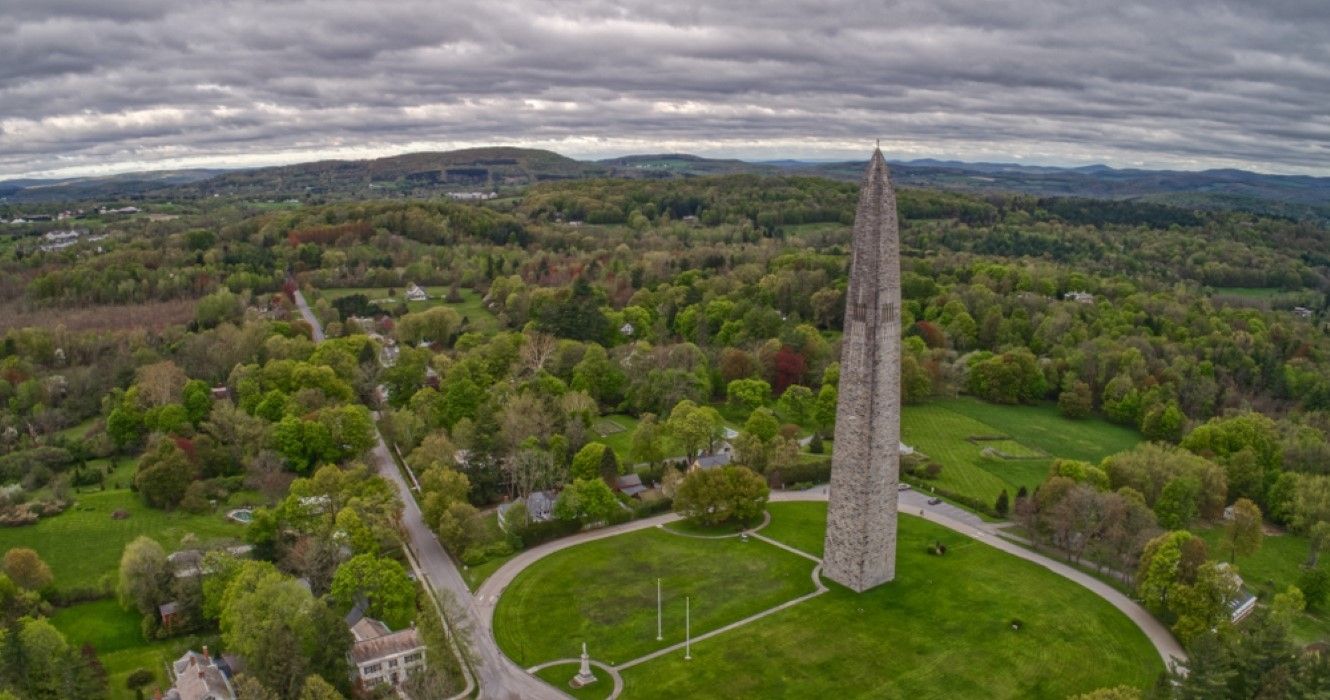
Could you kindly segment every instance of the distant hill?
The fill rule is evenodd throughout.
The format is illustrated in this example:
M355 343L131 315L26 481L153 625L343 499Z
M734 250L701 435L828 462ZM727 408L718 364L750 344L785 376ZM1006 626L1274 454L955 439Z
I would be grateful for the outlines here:
M603 177L651 179L741 173L768 174L800 174L855 181L861 176L865 161L818 162L787 159L761 162L706 158L688 154L646 154L583 162L546 150L496 147L440 152L422 152L369 160L334 160L241 170L182 170L56 180L13 180L0 182L0 203L124 200L184 200L203 197L347 199L437 195L444 192L491 191L507 192L543 181ZM1102 165L1067 168L1000 163L976 163L923 159L891 164L895 179L902 186L997 194L1020 193L1044 197L1080 197L1104 199L1135 199L1193 209L1235 209L1299 218L1330 219L1330 178L1267 175L1231 169L1194 172L1117 169Z
M0 201L77 201L106 198L125 198L212 178L228 171L218 169L188 169L184 170L150 171L119 174L107 176L54 179L25 179L0 181Z

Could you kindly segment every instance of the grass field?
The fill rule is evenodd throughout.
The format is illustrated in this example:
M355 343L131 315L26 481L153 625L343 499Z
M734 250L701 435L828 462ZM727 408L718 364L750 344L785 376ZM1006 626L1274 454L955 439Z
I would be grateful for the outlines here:
M585 641L593 658L609 663L621 663L684 639L685 596L691 596L692 632L697 635L812 591L812 562L755 539L742 543L736 538L701 540L648 529L573 547L550 555L523 571L504 593L495 612L494 635L505 653L523 666L578 656ZM664 609L664 641L656 642L656 578L662 578Z
M107 671L110 696L113 700L130 700L136 696L124 686L127 676L138 668L145 668L153 672L161 689L169 686L170 682L165 672L165 665L178 658L188 649L200 650L203 644L211 644L216 649L217 638L186 637L154 642L144 641L140 629L140 616L135 612L125 611L115 600L103 600L56 610L50 621L61 631L72 646L79 647L86 643L93 646Z
M751 624L693 645L693 660L685 663L680 652L625 670L626 699L695 697L1054 698L1120 684L1147 687L1163 666L1144 634L1106 601L1036 565L1019 560L963 536L909 516L901 518L897 581L859 595L834 585L831 592ZM771 503L773 521L764 534L801 548L820 552L826 504L812 503ZM925 554L924 547L935 539L947 543L950 552L941 558ZM1020 631L1010 629L1013 618L1023 622Z
M423 287L431 297L427 301L407 302L407 309L412 312L447 304L470 322L466 330L484 333L492 333L498 331L498 319L483 305L480 295L469 289L459 289L463 301L456 303L445 303L444 299L448 292L449 287ZM331 288L319 290L319 294L331 300L354 294L365 294L370 300L389 299L388 288ZM406 287L397 288L397 298L402 300Z
M1253 555L1238 557L1235 563L1248 589L1255 593L1261 602L1268 604L1276 593L1284 591L1288 586L1297 584L1308 550L1308 538L1293 533L1263 537L1261 549ZM1330 615L1322 611L1305 612L1293 627L1294 638L1301 644L1330 640ZM1211 559L1228 562L1229 552L1222 543L1223 526L1193 529L1193 533L1205 539Z
M574 690L568 684L569 680L576 675L579 669L578 664L563 664L550 667L535 674L551 685L579 700L602 700L607 697L613 689L613 681L605 672L593 666L592 671L594 676L598 679L596 683L580 689Z
M103 492L89 492L78 495L76 505L60 515L44 519L33 525L15 528L0 528L0 552L19 546L34 548L51 567L57 588L97 585L104 577L115 575L124 545L139 535L148 535L162 543L169 551L178 546L181 538L191 532L201 540L243 537L243 526L225 520L221 514L193 515L181 512L170 513L149 508L134 494L127 490L111 490ZM116 520L110 516L120 508L129 513L128 519Z
M943 489L991 503L1004 488L1012 495L1022 486L1032 489L1044 479L1053 458L1061 457L1097 462L1105 456L1130 448L1142 438L1133 431L1096 419L1073 420L1062 417L1053 406L1010 406L989 404L969 397L960 397L904 407L902 415L902 440L944 466L936 484ZM991 447L1016 459L984 456L985 447ZM970 441L972 436L1004 436L1009 439Z

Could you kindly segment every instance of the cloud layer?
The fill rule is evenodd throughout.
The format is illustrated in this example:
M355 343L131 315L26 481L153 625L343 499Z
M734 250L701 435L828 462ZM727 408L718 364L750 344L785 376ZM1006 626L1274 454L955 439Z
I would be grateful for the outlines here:
M214 0L0 0L0 176L89 173L165 167L252 165L491 144L540 146L583 157L666 150L743 157L861 157L875 136L892 156L1179 168L1238 167L1263 171L1330 175L1330 2L1322 0L1203 1L1001 0L714 2L703 6L655 0L491 0L480 2L314 0L305 2Z

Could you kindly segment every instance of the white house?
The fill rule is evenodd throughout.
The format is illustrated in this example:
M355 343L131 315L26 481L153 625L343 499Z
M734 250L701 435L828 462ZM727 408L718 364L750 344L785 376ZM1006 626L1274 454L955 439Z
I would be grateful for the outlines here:
M1064 299L1073 301L1084 304L1090 304L1094 302L1095 298L1093 294L1082 291L1070 291L1064 294Z
M409 301L425 301L429 299L429 295L425 290L413 282L407 289L405 293L405 298Z
M392 632L383 622L364 616L361 606L357 606L348 616L347 622L354 639L352 646L348 653L353 679L365 687L371 687L381 684L397 685L407 678L409 673L426 667L426 648L414 627Z

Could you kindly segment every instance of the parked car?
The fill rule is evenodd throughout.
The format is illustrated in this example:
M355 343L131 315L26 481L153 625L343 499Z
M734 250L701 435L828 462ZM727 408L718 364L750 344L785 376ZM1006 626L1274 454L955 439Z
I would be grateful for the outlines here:
M906 483L898 483L898 491L906 491L911 490L911 486Z
M935 497L928 499L927 504L930 505L937 505L942 503L942 499L938 497Z

